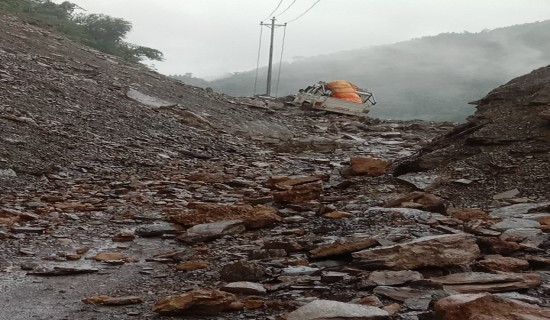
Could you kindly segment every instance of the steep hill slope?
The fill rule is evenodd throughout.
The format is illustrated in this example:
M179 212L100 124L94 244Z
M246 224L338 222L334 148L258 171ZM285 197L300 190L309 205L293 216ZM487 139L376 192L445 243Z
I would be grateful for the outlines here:
M373 108L372 115L385 118L404 119L418 118L432 120L463 120L474 111L467 103L480 98L495 87L504 83L510 79L531 71L550 61L550 36L546 30L550 27L550 21L513 26L479 33L450 33L393 44L367 48L304 59L284 65L279 88L279 95L294 94L298 89L320 80L347 79L373 91L379 100L377 107ZM212 88L233 95L251 95L254 82L254 72L247 72L213 82ZM265 88L265 69L261 69L259 88Z
M475 116L468 122L424 148L418 156L400 165L396 171L397 175L413 172L421 172L425 174L438 176L437 189L440 194L451 199L453 203L465 205L478 204L488 205L492 199L486 195L495 195L512 190L512 197L528 199L547 199L550 195L548 184L550 180L550 122L539 115L550 110L550 67L543 67L527 75L519 77L492 91L479 102ZM455 183L462 179L470 180L467 184Z
M79 174L93 170L128 170L146 167L152 163L167 163L173 156L182 156L190 159L219 157L228 152L241 152L244 148L233 137L238 131L245 137L252 135L281 137L293 135L280 120L265 112L247 108L223 96L177 82L138 65L129 65L119 59L73 43L65 38L0 14L1 32L0 39L0 169L20 177L20 182L50 174ZM144 105L128 98L127 93L131 88L170 102L166 107L159 108Z

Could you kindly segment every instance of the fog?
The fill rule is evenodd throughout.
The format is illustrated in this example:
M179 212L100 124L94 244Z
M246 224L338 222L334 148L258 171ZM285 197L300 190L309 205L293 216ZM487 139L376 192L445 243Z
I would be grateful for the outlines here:
M212 78L231 73L255 69L260 37L260 21L266 18L281 3L274 15L280 24L291 21L311 8L305 15L287 25L283 61L292 62L298 57L308 57L403 41L444 32L474 32L522 23L540 21L550 18L550 0L461 0L321 0L312 8L317 0L298 0L291 6L293 0L154 0L70 0L90 13L102 13L132 21L134 27L127 41L161 50L165 55L165 62L154 62L154 67L164 74L178 74L193 73L196 77ZM282 43L283 27L275 29L275 60L279 62ZM260 65L267 64L268 28L263 27L262 47Z

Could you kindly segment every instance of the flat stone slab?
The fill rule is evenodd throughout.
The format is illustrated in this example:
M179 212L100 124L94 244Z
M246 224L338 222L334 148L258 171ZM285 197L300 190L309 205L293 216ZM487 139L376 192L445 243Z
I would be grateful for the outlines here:
M223 291L234 293L261 295L268 293L262 284L256 283L243 281L241 282L235 282L224 285L221 289Z
M389 313L386 311L376 307L354 304L328 300L316 300L306 305L301 307L287 315L286 320L327 320L331 319L338 320L348 319L357 320L374 320L389 319Z
M549 205L550 203L546 202L547 203L525 203L512 205L495 209L490 213L491 217L498 218L511 218L513 217L522 218L522 215L527 214L530 210L543 207Z
M538 286L541 282L541 276L536 273L501 273L497 274L478 272L471 272L467 273L459 273L446 276L433 278L429 279L431 283L442 285L445 290L450 290L461 293L480 293L487 292L492 293L513 291L532 288Z
M402 175L397 177L397 180L402 181L408 184L413 186L419 190L423 191L428 188L440 178L440 177L436 175L419 174L413 173Z
M527 219L515 218L507 218L502 221L491 226L492 229L498 230L502 231L510 229L527 228L540 228L540 223L536 221Z
M177 103L174 103L163 100L162 99L147 95L137 90L133 89L129 89L126 94L127 97L137 102L146 106L155 107L153 108L168 107L172 107L177 105Z
M472 263L480 255L480 250L476 243L476 238L468 234L454 234L450 235L444 235L424 237L405 243L370 249L352 253L353 258L360 261L360 264L369 267L382 267L394 270L408 270L421 267L434 266L464 265Z

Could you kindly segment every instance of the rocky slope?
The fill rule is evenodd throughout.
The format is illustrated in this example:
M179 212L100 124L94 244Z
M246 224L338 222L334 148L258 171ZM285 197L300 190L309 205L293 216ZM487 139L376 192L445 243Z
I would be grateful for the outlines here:
M545 68L498 89L480 102L479 111L470 123L456 128L449 123L396 122L318 113L250 99L236 99L182 84L158 74L77 45L46 30L0 15L0 272L1 319L168 319L175 316L191 319L377 319L548 319L550 298L549 211L548 189L538 179L547 175L548 124L536 115L546 107L547 72Z

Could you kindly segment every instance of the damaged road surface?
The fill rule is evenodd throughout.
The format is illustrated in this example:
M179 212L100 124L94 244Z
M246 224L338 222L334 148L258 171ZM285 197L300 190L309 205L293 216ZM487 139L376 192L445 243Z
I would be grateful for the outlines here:
M550 319L550 212L549 167L550 123L543 115L550 104L550 67L543 68L498 88L481 101L475 116L466 124L389 121L303 110L250 98L232 98L172 80L141 66L131 65L5 15L0 15L0 190L0 319L274 319L384 319L503 320Z

